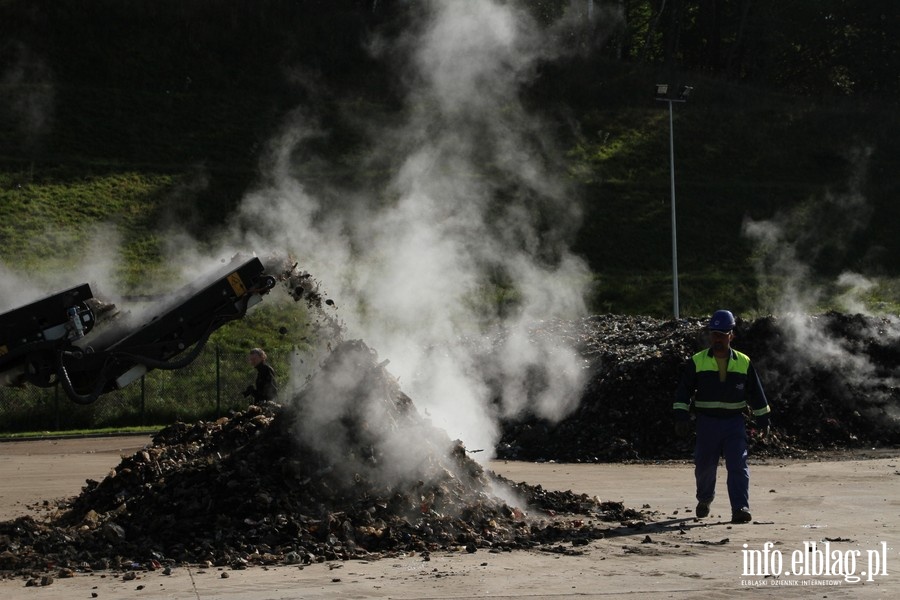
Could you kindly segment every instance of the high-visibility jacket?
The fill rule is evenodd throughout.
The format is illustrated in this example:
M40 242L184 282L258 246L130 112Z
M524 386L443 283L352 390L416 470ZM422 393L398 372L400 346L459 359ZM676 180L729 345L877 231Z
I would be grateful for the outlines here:
M769 414L770 410L761 382L748 356L733 349L728 360L725 381L720 381L719 367L711 348L694 354L686 363L676 391L673 407L676 418L687 419L691 410L699 414L717 417L726 417L744 413L749 405L753 417L758 417Z

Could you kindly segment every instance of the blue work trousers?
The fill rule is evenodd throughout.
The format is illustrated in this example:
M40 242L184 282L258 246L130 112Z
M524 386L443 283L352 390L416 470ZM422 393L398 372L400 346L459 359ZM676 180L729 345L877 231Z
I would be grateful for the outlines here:
M716 475L719 459L724 455L727 472L727 487L732 511L749 508L749 475L746 428L743 415L739 414L732 417L723 418L698 415L696 422L695 471L697 494L697 500L703 502L711 502L715 495Z

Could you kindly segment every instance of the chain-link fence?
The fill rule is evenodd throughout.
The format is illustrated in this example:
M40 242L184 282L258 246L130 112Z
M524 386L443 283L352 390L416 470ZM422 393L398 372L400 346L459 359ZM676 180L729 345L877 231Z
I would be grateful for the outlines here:
M244 389L255 382L256 372L247 362L245 353L225 353L214 347L208 347L186 368L170 371L154 370L125 388L105 394L92 404L80 405L70 401L59 385L52 388L28 386L22 388L0 387L0 432L4 433L71 430L169 424L177 421L210 420L247 407L249 400L241 395ZM268 362L275 369L280 390L285 389L292 353L268 354Z

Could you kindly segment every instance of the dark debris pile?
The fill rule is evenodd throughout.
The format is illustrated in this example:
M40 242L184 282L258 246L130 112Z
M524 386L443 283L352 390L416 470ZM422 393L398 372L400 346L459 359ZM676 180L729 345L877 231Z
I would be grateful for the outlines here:
M773 433L764 440L753 437L751 452L757 456L801 456L820 451L900 445L900 323L895 319L829 313L795 318L766 317L738 323L733 347L750 355L762 379L772 409ZM706 346L705 321L695 319L669 320L604 314L576 322L551 322L533 335L561 336L578 347L588 360L590 375L579 409L557 424L530 417L506 420L498 452L500 458L583 462L690 458L693 441L679 438L673 432L671 413L674 392L682 365L692 354Z
M423 420L370 349L356 340L338 346L306 389L322 393L327 386L316 384L341 371L343 388L332 393L357 400L331 419L346 429L326 432L329 439L340 439L337 449L308 445L298 433L302 419L314 418L314 400L300 394L293 408L269 403L211 422L173 425L160 432L149 446L126 458L103 481L91 481L63 512L43 523L26 516L0 525L0 571L17 575L53 571L61 575L102 569L157 570L184 563L241 568L251 565L304 564L334 559L375 558L406 553L427 553L440 549L500 551L582 541L603 536L609 525L640 519L640 514L615 502L602 502L574 492L553 492L523 483L515 484L487 472L467 456L465 448ZM416 457L404 474L389 476L394 449L381 445L375 423L417 440L417 447L404 449Z
M507 481L485 470L467 456L467 450L421 416L373 352L360 341L341 342L292 403L253 407L217 421L173 425L160 432L148 447L123 460L105 480L92 482L58 514L42 522L26 517L0 524L0 574L55 573L59 576L98 569L155 570L185 563L240 568L251 565L302 564L336 559L373 558L446 549L498 551L525 548L572 548L607 534L610 526L641 526L642 514L619 503ZM812 450L900 444L896 379L900 362L900 331L895 321L832 313L793 321L765 318L739 323L734 346L750 354L762 376L773 409L775 433L752 449L754 455L802 455ZM529 418L505 421L498 453L501 458L582 462L689 458L692 441L675 437L671 422L671 401L681 365L705 343L700 320L665 321L642 317L598 316L576 322L548 322L533 335L563 337L580 349L591 375L578 409L556 424Z

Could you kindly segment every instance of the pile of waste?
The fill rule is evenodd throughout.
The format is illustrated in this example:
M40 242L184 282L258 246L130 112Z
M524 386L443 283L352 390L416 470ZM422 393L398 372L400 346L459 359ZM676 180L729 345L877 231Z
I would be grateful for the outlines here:
M610 527L639 527L647 516L616 502L509 481L483 469L462 445L421 415L371 348L357 341L339 341L296 396L283 404L265 403L214 421L172 425L160 432L149 446L126 458L102 481L88 481L81 494L43 521L25 517L0 524L0 573L17 575L55 571L60 575L103 569L153 570L188 564L241 568L252 565L303 564L339 559L372 558L445 550L493 552L524 548L571 549L608 534ZM897 376L900 371L900 326L892 319L830 314L739 322L733 346L749 354L761 376L773 411L774 431L764 439L752 435L754 455L797 456L825 449L897 445L900 441ZM545 322L532 335L550 336L578 349L590 374L578 407L562 421L550 422L526 415L503 421L498 458L584 462L690 458L692 440L674 435L671 413L674 390L683 364L705 345L704 321L693 319L674 321L606 315L579 320Z
M897 446L900 442L900 320L887 318L829 313L815 316L766 317L738 322L732 346L750 356L761 378L772 410L772 431L764 438L754 434L753 423L747 423L751 434L751 452L756 456L802 456L825 450ZM497 452L500 458L581 462L675 459L690 458L693 440L677 437L672 427L672 402L682 367L692 354L708 346L703 319L666 320L605 314L576 321L545 323L534 335L554 336L578 348L589 364L590 376L577 409L563 420L553 423L527 415L505 420Z
M176 424L161 431L147 447L126 458L102 481L92 481L58 514L42 522L26 517L0 524L0 571L19 575L55 569L61 575L101 569L156 570L186 563L242 568L250 565L301 564L337 559L372 558L445 549L473 552L484 548L499 551L567 542L569 548L603 536L612 521L617 527L642 515L615 502L604 502L571 492L552 492L522 483L516 484L487 472L467 455L465 447L423 419L372 350L359 341L347 341L335 348L318 372L290 406L267 403L210 423Z

